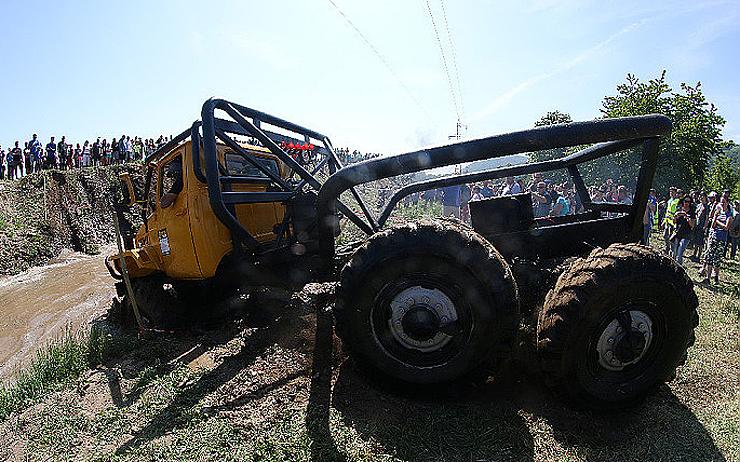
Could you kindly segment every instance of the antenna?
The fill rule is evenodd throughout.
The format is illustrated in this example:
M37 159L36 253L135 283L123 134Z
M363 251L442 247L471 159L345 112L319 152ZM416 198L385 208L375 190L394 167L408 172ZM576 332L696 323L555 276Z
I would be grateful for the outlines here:
M462 139L463 136L462 131L464 130L466 131L468 127L467 125L462 123L459 117L457 120L456 126L456 130L455 134L449 135L448 134L448 139L453 139L458 140Z

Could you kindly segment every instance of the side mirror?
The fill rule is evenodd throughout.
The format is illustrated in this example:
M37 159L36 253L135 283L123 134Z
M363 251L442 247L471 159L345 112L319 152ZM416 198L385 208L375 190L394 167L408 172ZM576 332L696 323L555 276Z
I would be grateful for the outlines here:
M137 192L133 184L133 182L129 173L122 173L118 176L121 183L123 196L123 202L125 205L132 206L138 203L143 202L140 196Z

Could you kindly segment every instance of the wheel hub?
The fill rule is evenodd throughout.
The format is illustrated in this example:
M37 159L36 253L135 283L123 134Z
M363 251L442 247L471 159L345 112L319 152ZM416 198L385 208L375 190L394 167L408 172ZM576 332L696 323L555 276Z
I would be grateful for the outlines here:
M419 286L414 286L405 289L397 294L390 303L391 311L391 316L388 321L390 330L395 340L407 348L425 352L431 352L440 349L450 341L454 334L454 328L458 319L457 312L451 299L439 289L431 289Z
M622 310L606 327L599 338L597 345L597 350L599 357L599 364L607 370L620 371L626 367L636 363L642 359L647 351L653 339L652 323L651 319L645 312L638 310Z
M435 312L427 307L422 305L420 306L413 306L403 317L401 322L403 331L413 339L420 341L425 341L431 339L439 331L440 321Z

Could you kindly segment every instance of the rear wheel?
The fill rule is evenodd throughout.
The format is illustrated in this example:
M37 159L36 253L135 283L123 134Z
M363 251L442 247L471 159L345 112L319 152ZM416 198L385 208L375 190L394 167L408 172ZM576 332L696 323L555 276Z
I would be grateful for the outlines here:
M335 310L337 332L346 347L362 362L400 381L423 384L454 380L474 370L488 360L509 355L518 323L518 300L515 283L507 264L491 245L471 229L451 223L427 220L379 233L358 249L342 271Z
M554 289L548 293L538 324L538 351L547 380L558 391L579 405L597 409L614 409L637 402L662 383L675 377L676 368L685 362L687 350L694 342L694 328L698 323L697 300L692 283L683 270L670 259L649 248L635 244L617 244L604 249L596 249L586 258L578 260L560 276Z

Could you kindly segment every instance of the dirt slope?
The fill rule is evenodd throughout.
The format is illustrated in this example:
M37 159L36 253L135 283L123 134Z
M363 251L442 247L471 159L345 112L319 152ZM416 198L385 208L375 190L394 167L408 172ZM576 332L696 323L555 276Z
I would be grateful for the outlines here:
M141 166L133 165L78 169L64 172L48 171L30 175L17 181L0 181L0 275L17 274L31 267L45 264L65 249L91 254L96 253L100 245L113 242L114 236L112 217L112 204L119 191L118 174L123 171L139 172Z

